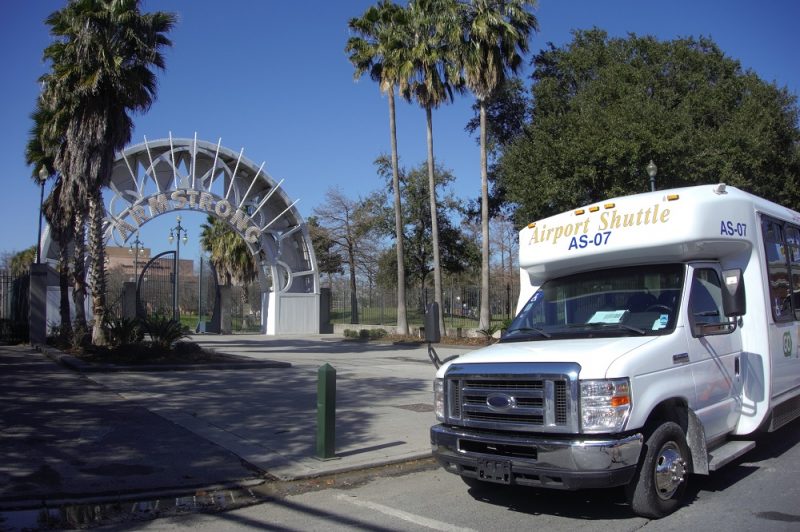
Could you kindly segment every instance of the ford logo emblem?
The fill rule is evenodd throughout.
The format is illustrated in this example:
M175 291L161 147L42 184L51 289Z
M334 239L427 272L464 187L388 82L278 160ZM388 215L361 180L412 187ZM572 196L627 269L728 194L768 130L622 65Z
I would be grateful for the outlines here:
M512 396L502 393L494 393L487 396L486 403L491 410L498 411L505 411L515 407L516 405L516 399Z

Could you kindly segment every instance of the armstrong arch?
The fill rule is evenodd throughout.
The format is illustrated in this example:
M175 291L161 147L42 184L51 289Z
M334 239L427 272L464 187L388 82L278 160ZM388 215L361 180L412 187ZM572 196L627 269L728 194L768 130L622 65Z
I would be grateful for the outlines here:
M262 290L262 331L267 334L319 332L319 275L307 226L290 199L281 188L282 181L276 182L263 170L264 164L257 165L244 156L244 149L237 152L221 146L221 140L215 143L194 139L177 139L169 138L144 142L126 149L115 159L108 187L104 192L107 215L104 233L106 244L111 240L122 247L143 225L163 214L188 210L212 215L222 220L243 238L257 261L258 280ZM46 231L44 246L46 258L55 258L57 252Z

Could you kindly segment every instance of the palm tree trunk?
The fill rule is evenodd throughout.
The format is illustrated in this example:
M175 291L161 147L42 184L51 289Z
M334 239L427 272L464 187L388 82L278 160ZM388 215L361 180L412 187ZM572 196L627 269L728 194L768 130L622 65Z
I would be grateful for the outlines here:
M75 214L74 228L75 227L73 267L72 275L73 283L72 296L75 309L75 323L76 327L86 331L87 327L85 309L86 288L85 253L86 249L85 238L85 219L82 211Z
M397 333L401 335L408 335L405 271L404 262L404 238L399 179L399 169L396 132L394 86L389 90L389 108L391 144L392 182L394 198L396 245L397 275Z
M427 130L428 170L429 192L431 219L431 224L434 277L434 300L439 306L439 326L442 334L446 335L443 318L444 312L442 293L442 282L440 261L438 223L436 200L435 175L435 170L433 150L432 115L432 111L430 105L426 109Z
M62 340L68 340L72 335L72 329L71 316L69 302L69 263L68 242L64 239L60 239L59 244L59 280L60 298L59 303L61 327Z
M101 190L98 186L91 194L89 200L89 253L91 257L91 280L90 285L92 293L93 324L92 335L92 343L99 346L106 345L107 341L104 326L106 310L105 291L105 257L102 232L102 226L104 215Z
M480 112L480 148L481 170L481 271L480 308L479 329L484 330L489 329L491 318L489 300L489 216L488 193L488 176L486 142L486 108L484 100L480 100L479 104Z

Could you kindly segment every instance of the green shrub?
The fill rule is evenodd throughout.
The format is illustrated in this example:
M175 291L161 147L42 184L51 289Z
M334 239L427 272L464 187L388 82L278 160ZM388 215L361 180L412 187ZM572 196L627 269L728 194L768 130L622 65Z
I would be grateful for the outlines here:
M179 341L174 344L174 353L181 355L187 355L199 353L203 351L202 347L196 342L191 342Z
M361 329L357 331L350 329L345 329L343 333L345 337L350 339L367 340L373 340L382 338L388 335L387 331L383 329Z
M374 340L383 338L387 336L388 335L387 331L381 328L377 329L373 329L369 330L369 338Z
M491 324L485 329L481 329L477 331L478 333L486 338L487 343L492 343L494 340L494 334L501 329L495 324Z
M189 329L177 321L162 315L153 315L142 320L142 325L144 330L150 337L153 347L163 350L171 350L174 344L178 341L189 336Z
M107 320L106 324L106 328L108 335L108 341L112 346L129 345L141 342L144 338L144 334L141 323L137 319L125 318L116 318L112 317Z

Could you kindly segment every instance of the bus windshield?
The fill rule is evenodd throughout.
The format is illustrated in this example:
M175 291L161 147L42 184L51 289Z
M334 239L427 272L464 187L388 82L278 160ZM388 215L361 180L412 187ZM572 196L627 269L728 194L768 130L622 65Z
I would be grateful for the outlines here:
M650 336L667 334L673 330L676 323L686 266L679 264L664 264L660 265L648 265L584 272L546 281L533 295L513 321L503 337L504 342L555 338L577 338L605 336Z

